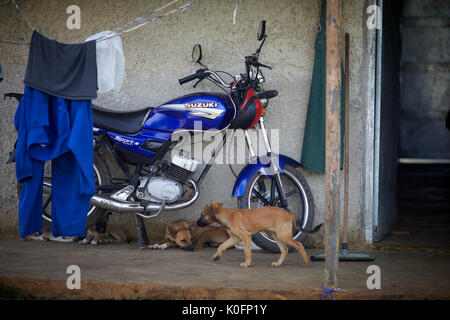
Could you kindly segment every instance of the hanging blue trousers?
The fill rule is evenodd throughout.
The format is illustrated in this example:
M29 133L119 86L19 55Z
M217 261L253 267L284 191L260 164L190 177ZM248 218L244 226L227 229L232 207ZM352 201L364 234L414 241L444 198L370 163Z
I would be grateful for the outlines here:
M56 236L84 236L87 216L90 200L95 191L95 186L93 164L93 136L92 107L91 100L73 100L56 97L25 85L24 95L15 114L14 123L18 133L18 137L16 149L16 176L22 187L19 202L19 233L22 238L35 232L41 232L43 199L43 179L45 162L51 160L51 181L52 185L51 202L52 234Z

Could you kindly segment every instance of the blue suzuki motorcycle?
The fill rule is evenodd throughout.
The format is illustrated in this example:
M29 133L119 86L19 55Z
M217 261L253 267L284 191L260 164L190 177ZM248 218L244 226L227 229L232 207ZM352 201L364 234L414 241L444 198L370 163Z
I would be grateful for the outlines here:
M245 57L245 73L233 77L226 72L209 70L202 62L201 45L194 45L192 59L202 67L194 73L179 80L180 85L195 80L194 86L207 79L222 89L220 93L192 93L169 101L155 108L149 107L135 111L111 111L93 105L94 133L94 165L96 192L92 198L87 223L88 227L95 224L100 215L107 212L134 213L136 217L139 244L142 248L147 242L143 219L155 218L163 212L185 208L193 204L199 196L199 187L210 169L217 155L226 142L227 135L223 135L223 139L202 171L198 171L199 163L190 157L172 152L179 142L172 135L178 131L194 132L196 122L201 124L202 130L215 129L220 131L240 129L244 131L250 161L237 176L232 191L239 208L254 208L262 206L280 206L292 212L297 216L297 223L305 230L311 229L314 217L314 206L312 194L305 179L298 170L299 163L287 156L273 153L264 123L264 115L271 99L277 96L277 90L263 90L264 78L260 68L272 68L259 62L259 55L266 38L264 20L258 30L259 47L254 54ZM259 126L267 153L264 157L257 157L248 130ZM253 242L260 247L272 252L280 252L276 241L264 232L253 235ZM44 185L48 199L44 201L43 216L43 226L51 226L50 198L51 178L45 178ZM104 153L109 153L119 170L112 171L110 161L105 161ZM294 229L294 239L301 242L306 234ZM224 81L223 76L230 77L230 82Z

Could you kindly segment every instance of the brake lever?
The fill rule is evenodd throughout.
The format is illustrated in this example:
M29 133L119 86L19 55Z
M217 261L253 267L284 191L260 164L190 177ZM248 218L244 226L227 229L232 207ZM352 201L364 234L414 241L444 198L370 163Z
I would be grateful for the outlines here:
M195 87L205 78L202 78L198 80L193 86L193 88L197 88Z
M267 69L272 70L272 67L270 66L259 63L258 62L258 66L260 67L269 68Z

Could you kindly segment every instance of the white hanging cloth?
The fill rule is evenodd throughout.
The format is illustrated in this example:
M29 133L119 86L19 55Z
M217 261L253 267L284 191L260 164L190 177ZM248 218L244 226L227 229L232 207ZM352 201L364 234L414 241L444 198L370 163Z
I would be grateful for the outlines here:
M105 31L89 36L85 41L95 40L107 36L109 38L96 42L97 79L97 84L98 86L97 93L104 93L112 90L119 91L122 85L125 75L125 55L124 57L121 37L112 31Z

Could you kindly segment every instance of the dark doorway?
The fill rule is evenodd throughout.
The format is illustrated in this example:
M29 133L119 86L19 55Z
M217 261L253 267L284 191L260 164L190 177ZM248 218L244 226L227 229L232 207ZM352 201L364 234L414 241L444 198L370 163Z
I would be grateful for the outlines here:
M444 249L450 249L450 131L445 122L450 109L450 42L448 42L450 22L449 2L445 0L404 0L400 21L401 39L400 76L401 98L399 117L399 158L397 170L397 218L393 231L378 245L389 246L414 247Z

